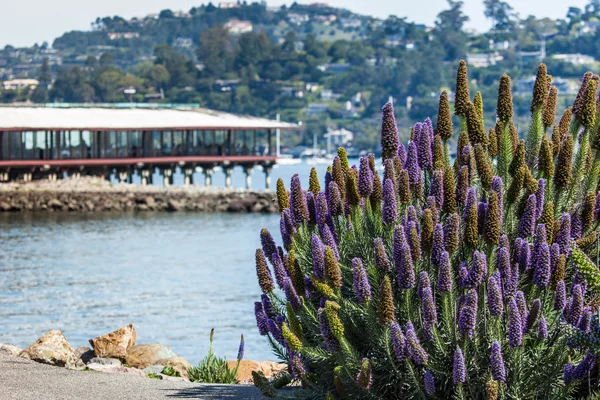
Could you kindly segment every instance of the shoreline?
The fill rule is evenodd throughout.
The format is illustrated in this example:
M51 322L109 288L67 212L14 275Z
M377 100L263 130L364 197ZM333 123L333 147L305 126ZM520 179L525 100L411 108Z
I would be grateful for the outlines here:
M13 182L0 184L0 212L67 212L140 211L159 211L176 212L180 211L199 212L262 213L278 213L274 192L265 191L232 189L192 186L176 186L162 187L120 183L114 184L100 178L92 177L80 177L53 181L45 180L26 182Z

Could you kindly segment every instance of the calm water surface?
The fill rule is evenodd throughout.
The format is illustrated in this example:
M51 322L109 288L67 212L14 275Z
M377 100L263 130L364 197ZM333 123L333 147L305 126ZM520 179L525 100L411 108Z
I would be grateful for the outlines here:
M266 340L257 333L252 304L258 299L260 292L255 275L254 252L260 245L259 230L266 226L280 243L278 215L203 214L199 213L61 213L51 214L37 213L33 214L0 214L0 342L25 347L52 328L62 330L73 346L87 345L89 339L131 323L135 324L139 343L161 343L169 346L192 363L197 363L207 353L210 328L216 328L215 347L217 354L232 359L236 357L240 333L246 337L246 359L274 359ZM273 186L277 178L282 177L288 186L292 175L297 172L307 188L310 165L279 166L273 170ZM255 188L264 188L264 173L255 170ZM234 176L234 186L242 187L244 174L237 170ZM319 177L323 177L327 166L318 164ZM221 186L221 178L215 175L215 184Z

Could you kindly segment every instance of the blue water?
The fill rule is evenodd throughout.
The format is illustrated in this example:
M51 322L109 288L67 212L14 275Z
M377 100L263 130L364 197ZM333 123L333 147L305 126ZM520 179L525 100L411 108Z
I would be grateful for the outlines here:
M236 358L240 334L246 335L246 359L275 360L264 337L258 336L253 313L253 302L259 298L260 292L255 275L254 250L260 246L259 231L263 226L269 228L279 242L278 215L245 214L160 213L38 213L34 214L0 214L0 342L25 347L52 328L62 330L73 347L87 345L89 339L131 323L135 324L139 343L163 343L194 364L207 353L210 328L217 329L214 346L217 354L232 359ZM293 166L282 166L273 170L273 184L281 176L288 186L292 174L298 171L306 188L310 167L304 164ZM234 175L234 185L243 185L242 172ZM318 165L319 175L324 176L326 165Z

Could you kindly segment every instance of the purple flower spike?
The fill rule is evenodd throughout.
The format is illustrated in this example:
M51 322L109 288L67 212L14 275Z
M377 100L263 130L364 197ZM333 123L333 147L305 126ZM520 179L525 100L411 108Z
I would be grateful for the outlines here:
M426 130L422 130L419 137L418 146L418 155L419 167L423 170L431 170L433 166L432 147L432 142L433 138L429 136L428 132Z
M492 183L491 188L497 195L498 199L499 209L502 210L503 208L503 183L502 178L498 176L494 176L492 180Z
M460 312L459 317L458 324L459 330L462 335L472 339L474 336L476 324L478 296L476 289L470 289L467 293L464 304Z
M442 254L445 250L444 245L444 237L443 226L439 223L434 227L433 240L431 254L431 263L435 266L439 267L440 266Z
M534 272L533 282L541 288L543 288L547 286L550 280L551 275L550 256L550 250L547 243L542 243L537 255L537 260Z
M566 304L566 287L565 282L562 280L557 284L554 302L554 309L560 311L564 309Z
M496 341L492 343L490 362L492 369L492 375L495 381L505 382L506 378L506 371L502 355L500 343Z
M264 310L263 306L261 302L256 302L254 303L255 307L255 312L256 322L259 332L262 336L266 335L268 332L267 322L268 318Z
M468 214L471 208L471 207L476 206L477 201L476 198L476 192L475 188L469 188L467 194L465 206L463 216L463 220L467 221L468 218Z
M325 225L321 231L321 233L322 241L325 246L329 246L332 250L337 260L340 258L337 243L335 238L333 234L328 225Z
M407 155L406 154L406 149L405 147L401 142L398 147L397 156L398 157L400 161L400 165L404 167L406 160Z
M295 352L292 352L290 359L290 367L292 374L295 378L299 378L304 375L306 374L306 368L299 353Z
M466 382L466 371L464 358L462 350L459 348L457 348L454 353L453 370L453 380L454 386Z
M436 325L438 321L437 317L437 313L430 284L428 273L424 271L420 273L419 285L419 289L418 291L420 295L422 306L423 317L425 324L430 327Z
M397 360L402 363L406 358L407 353L406 344L406 340L401 328L399 324L395 321L390 323L390 330L393 350Z
M510 262L510 257L508 249L506 247L502 247L498 249L496 257L496 265L497 269L500 273L503 281L506 282L510 279L511 275Z
M546 224L538 224L536 230L534 241L533 248L531 255L529 267L528 269L535 269L537 265L541 246L547 243L547 239Z
M381 146L384 159L393 158L397 152L399 143L398 130L394 114L394 108L391 102L389 102L384 105L382 112Z
M387 256L387 255L383 241L381 238L374 238L375 258L375 265L379 270L388 272L392 270L392 266Z
M546 320L543 316L539 319L538 324L538 338L541 339L547 339L548 337L548 328Z
M526 318L526 323L524 329L524 333L526 333L530 331L533 327L539 317L541 313L541 300L539 299L534 299L531 305L531 308Z
M362 304L371 300L371 289L366 272L363 265L361 258L355 258L352 260L353 270L353 284L354 292L358 302Z
M444 189L443 182L444 176L442 170L437 169L433 173L433 177L432 181L429 195L434 197L437 209L441 211L444 201Z
M531 264L530 260L531 254L529 243L526 241L522 241L522 245L520 250L519 253L519 268L521 272L527 271L529 268Z
M291 304L295 312L298 312L302 306L302 302L295 289L290 278L286 277L284 280L284 291L286 296L286 300Z
M284 280L288 275L286 270L280 257L278 252L274 252L272 256L275 277L278 285L282 290L284 287Z
M592 312L590 308L586 307L580 320L577 326L577 327L582 333L589 334L591 330L591 324Z
M271 319L270 319L267 321L267 325L269 332L275 340L279 343L283 345L285 342L282 332L280 323L279 325L275 320Z
M408 146L408 150L406 163L405 167L407 170L409 177L409 183L412 185L417 185L421 183L422 179L421 172L421 168L419 167L417 147L414 141L410 141Z
M409 321L406 325L405 329L406 337L406 344L409 357L418 365L422 365L427 363L428 359L428 355L421 345L419 340L416 334L413 324Z
M322 192L317 195L315 202L316 212L316 222L319 227L321 227L326 224L327 224L330 218L328 205L327 200L326 194Z
M415 272L409 245L407 244L403 226L395 227L393 245L393 249L394 265L395 265L398 277L398 284L401 289L409 289L415 286Z
M309 219L309 213L307 201L305 193L303 192L299 176L296 173L292 178L290 187L291 203L291 208L296 224L301 224L305 221Z
M503 295L505 299L509 299L516 296L517 289L519 281L519 270L516 263L511 270L511 276L509 280L504 283L504 290Z
M445 250L442 254L439 269L437 285L437 290L441 292L451 292L453 287L452 274L449 255Z
M485 273L487 272L487 263L486 259L485 254L477 250L475 250L473 258L472 263L471 269L470 269L465 283L467 287L477 287L483 282Z
M565 365L564 374L564 380L567 385L574 381L580 380L586 377L596 364L596 358L590 351L586 356L583 361L575 367L572 364L568 363Z
M560 258L560 245L557 243L553 243L550 249L551 271L555 271L558 266L558 265Z
M462 289L469 287L468 278L469 273L468 264L466 261L462 261L459 266L459 285Z
M432 394L436 392L435 381L432 373L428 370L424 372L424 382L425 390L427 394Z
M332 216L342 215L344 210L343 205L339 188L335 181L331 181L327 188L327 197L328 207L330 212Z
M265 294L264 294L262 295L261 296L261 300L263 307L264 310L268 318L275 318L276 314L274 307L269 297Z
M389 225L395 225L398 215L397 214L397 202L396 195L393 183L390 179L386 179L383 186L383 196L382 213L382 217L384 224Z
M526 324L527 316L528 312L527 307L527 303L523 292L522 291L518 291L516 295L516 300L518 308L521 316L522 324L523 328Z
M536 198L536 219L540 218L540 217L542 213L544 204L545 192L546 180L544 179L539 179L538 182L538 189L535 194Z
M596 222L600 221L600 192L598 192L594 208L594 218Z
M510 242L506 234L505 234L501 236L499 240L499 247L505 247L510 253Z
M570 307L566 316L567 322L573 325L577 326L582 316L583 312L583 308L584 300L583 291L581 285L577 284L573 286L572 293L572 302Z
M372 172L369 165L368 157L360 157L360 166L358 182L358 190L360 195L365 198L369 197L373 191L373 177Z
M519 237L525 238L530 236L534 233L535 221L537 213L536 208L536 195L530 195L526 203L524 211L519 224Z
M325 347L329 351L333 351L337 348L338 344L337 340L331 331L327 317L325 313L325 309L321 307L318 311L318 316L320 331Z
M580 212L576 212L572 215L571 220L571 237L573 240L577 240L581 238L582 234L582 228L583 230L582 223L581 214Z
M509 321L508 340L511 347L514 348L520 346L522 343L522 336L523 328L521 314L518 307L515 299L511 299L509 302L509 310L510 316Z
M501 282L501 277L498 271L489 279L488 286L488 305L490 312L491 316L501 316L504 311L503 299L502 295Z
M560 224L557 236L556 237L555 242L559 244L561 250L561 254L565 254L568 255L570 251L570 244L571 222L571 216L567 213L563 213L560 219Z
M325 249L320 239L317 235L313 235L311 240L313 263L313 270L315 274L318 278L323 279L324 277L324 253Z

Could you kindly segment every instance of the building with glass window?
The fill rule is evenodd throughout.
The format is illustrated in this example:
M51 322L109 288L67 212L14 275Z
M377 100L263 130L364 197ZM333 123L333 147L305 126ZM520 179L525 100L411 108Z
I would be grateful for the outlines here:
M145 108L140 106L124 108L73 105L68 107L0 107L0 181L19 179L29 180L44 178L57 179L66 174L80 174L109 176L115 172L122 181L130 181L133 173L140 174L143 184L150 184L155 169L160 169L167 185L172 182L172 172L179 167L186 177L186 183L192 183L192 173L200 168L206 175L206 184L210 185L213 168L219 166L224 169L229 187L231 171L235 166L242 166L245 171L251 171L254 166L262 165L268 182L271 168L276 161L276 153L274 145L276 131L300 129L298 125L258 118L235 115L197 108Z

